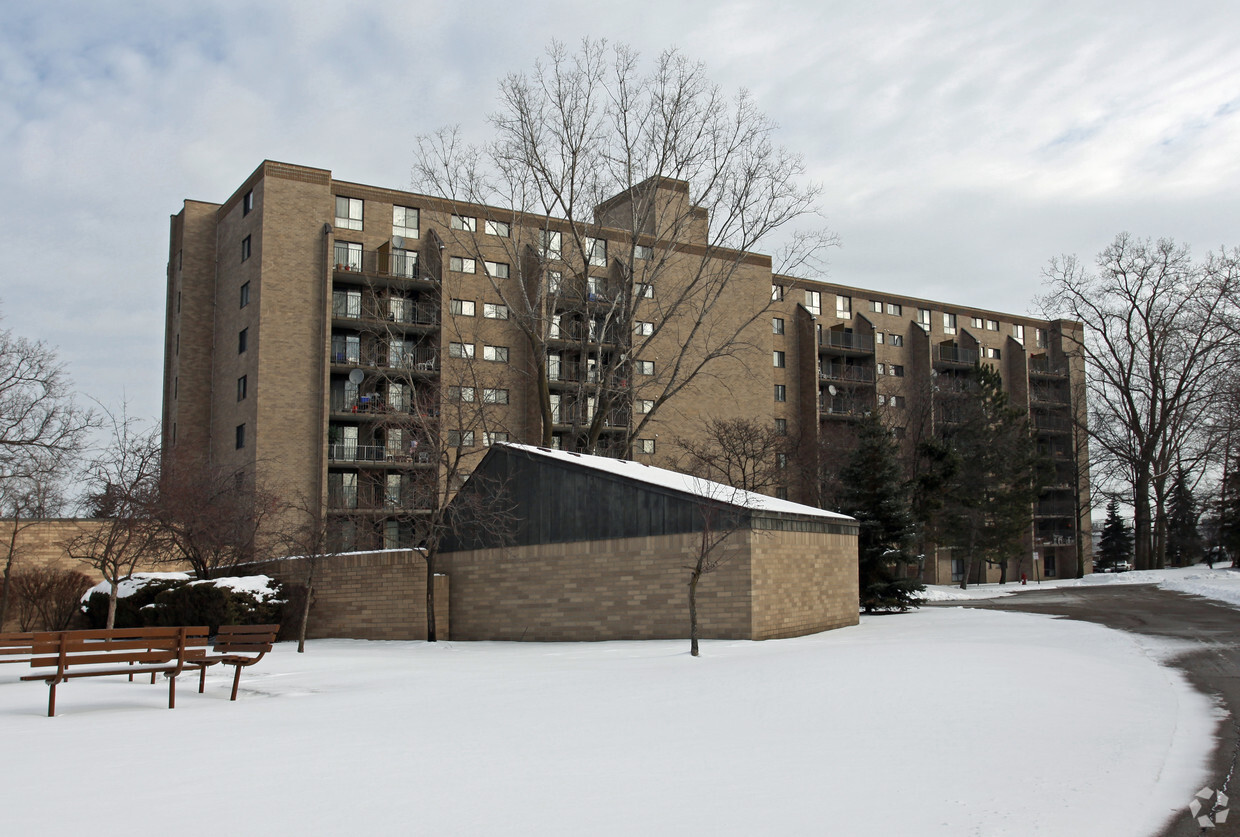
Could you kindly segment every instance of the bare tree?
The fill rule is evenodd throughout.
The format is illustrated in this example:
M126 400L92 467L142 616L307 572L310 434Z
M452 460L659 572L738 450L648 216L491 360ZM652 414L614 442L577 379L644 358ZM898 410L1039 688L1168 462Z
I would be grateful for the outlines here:
M307 630L318 572L323 562L342 553L341 542L328 516L320 503L303 500L292 504L290 512L297 516L280 533L280 538L290 559L300 561L304 572L302 579L304 593L298 630L298 653L304 653Z
M530 74L511 74L501 81L498 111L490 117L495 137L484 149L465 145L454 128L419 138L413 187L462 201L511 207L512 215L488 236L474 224L454 224L449 244L478 260L528 346L541 424L540 444L551 445L554 425L568 426L564 448L625 454L666 402L727 359L742 359L758 345L750 333L771 305L766 275L749 251L815 212L818 187L802 185L802 160L772 143L775 127L744 92L730 100L705 77L705 68L672 50L662 54L647 72L631 49L586 39L575 53L554 41ZM791 233L777 269L806 268L836 239L827 232ZM620 436L612 448L600 441L608 427Z
M1044 272L1047 290L1039 305L1048 316L1063 316L1083 323L1088 331L1081 352L1085 362L1092 413L1089 428L1095 460L1095 483L1119 485L1134 508L1135 554L1137 569L1156 567L1161 559L1155 548L1155 521L1165 521L1166 488L1176 462L1186 459L1186 446L1194 442L1194 426L1209 409L1218 389L1212 384L1220 371L1218 362L1234 344L1235 336L1226 326L1240 277L1240 251L1220 251L1195 264L1186 248L1166 239L1153 242L1121 234L1098 257L1094 274L1069 255L1052 260Z
M12 585L18 605L19 629L23 631L34 630L55 631L67 629L80 610L82 596L92 585L92 580L83 573L48 565L37 565L22 569L12 577Z
M788 437L780 434L772 422L746 418L706 420L702 435L690 438L677 437L674 442L676 452L673 456L673 469L741 489L759 493L769 493L786 483L789 452Z
M159 472L160 436L158 428L145 429L123 411L120 415L110 415L111 441L88 465L85 478L86 494L82 501L86 511L94 518L79 525L79 533L66 541L65 548L70 557L96 570L110 586L106 627L114 627L119 583L131 576L138 563L152 559L157 549L156 531L149 515L158 488Z
M63 470L38 464L29 473L0 481L0 513L4 518L4 528L0 535L0 548L4 549L4 564L3 575L0 579L0 626L4 625L8 616L12 588L10 584L15 564L21 553L22 533L40 523L43 519L60 515L65 505L62 482Z
M729 538L746 524L746 518L734 503L741 495L741 490L699 478L695 480L698 498L695 502L701 525L700 537L693 564L687 567L690 573L688 588L688 602L690 621L690 656L700 656L699 641L699 623L697 605L697 590L702 577L716 571L733 557L724 547Z

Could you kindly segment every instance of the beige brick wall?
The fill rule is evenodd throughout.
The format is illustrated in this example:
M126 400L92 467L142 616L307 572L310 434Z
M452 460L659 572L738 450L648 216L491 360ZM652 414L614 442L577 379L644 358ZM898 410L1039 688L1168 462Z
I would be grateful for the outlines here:
M753 576L753 640L798 636L859 623L857 537L852 535L766 530L747 531L752 556Z
M378 640L426 640L425 562L416 550L393 550L380 552L347 554L323 559L318 568L307 634L308 638L344 638ZM449 634L450 587L447 576L439 575L436 579L435 595L436 625L439 638L446 639ZM305 565L300 559L289 559L267 567L268 572L287 584L304 583Z

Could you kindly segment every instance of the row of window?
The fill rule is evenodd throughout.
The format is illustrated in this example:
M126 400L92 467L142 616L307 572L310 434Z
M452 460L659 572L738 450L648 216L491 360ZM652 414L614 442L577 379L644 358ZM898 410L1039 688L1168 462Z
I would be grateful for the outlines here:
M459 316L472 317L476 316L476 304L473 300L451 299L449 309L450 314ZM503 304L491 303L483 303L483 318L505 320L509 319L509 307Z
M477 270L477 259L471 258L454 256L449 258L449 271L467 274L475 274ZM488 276L497 279L507 279L510 275L510 266L506 263L493 262L483 260L483 266Z
M509 359L509 351L508 347L483 344L482 360L487 361L507 363ZM449 358L470 359L475 358L475 344L471 343L449 342Z
M476 387L449 386L447 390L448 401L455 403L474 403L476 399ZM509 404L509 390L505 389L483 388L481 402L487 404Z

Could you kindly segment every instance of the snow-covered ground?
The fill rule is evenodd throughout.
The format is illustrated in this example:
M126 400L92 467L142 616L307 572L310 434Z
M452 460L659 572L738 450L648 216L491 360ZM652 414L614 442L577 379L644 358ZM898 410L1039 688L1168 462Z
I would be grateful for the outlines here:
M1212 570L1205 565L1196 565L1190 567L1108 574L1100 573L1091 574L1082 579L1045 580L1040 583L1032 581L1022 587L1019 583L972 585L965 591L953 586L928 586L925 595L927 602L962 601L1006 596L1041 589L1118 584L1158 584L1164 588L1209 598L1240 608L1240 571L1223 567Z
M123 834L165 828L180 835L475 834L871 834L896 835L1153 834L1166 818L1183 810L1205 779L1217 711L1176 672L1155 662L1167 645L1089 624L1034 615L951 608L863 618L860 626L779 642L707 641L700 660L687 657L687 643L666 641L579 644L313 641L303 656L286 644L243 675L239 702L228 702L229 672L213 672L203 696L186 677L174 712L165 709L166 689L117 677L72 681L59 689L57 718L46 718L44 686L19 682L19 666L0 666L4 834Z

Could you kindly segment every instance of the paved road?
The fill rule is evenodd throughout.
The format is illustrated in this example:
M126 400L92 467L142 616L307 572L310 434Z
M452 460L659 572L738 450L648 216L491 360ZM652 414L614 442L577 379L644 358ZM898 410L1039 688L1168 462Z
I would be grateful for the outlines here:
M1240 835L1240 653L1240 611L1199 597L1164 590L1154 585L1109 585L1096 587L1068 588L1023 592L1017 596L969 602L966 606L1057 615L1142 634L1186 640L1201 647L1168 663L1183 671L1201 692L1217 697L1231 713L1219 729L1220 741L1212 758L1210 787L1224 790L1230 798L1230 815L1224 825L1203 832L1186 811L1169 821L1159 837L1186 837L1199 834Z

